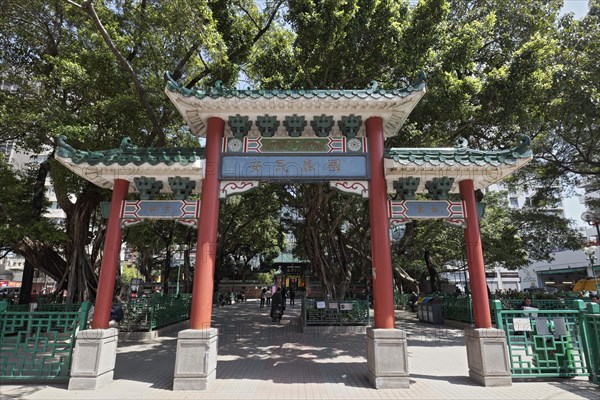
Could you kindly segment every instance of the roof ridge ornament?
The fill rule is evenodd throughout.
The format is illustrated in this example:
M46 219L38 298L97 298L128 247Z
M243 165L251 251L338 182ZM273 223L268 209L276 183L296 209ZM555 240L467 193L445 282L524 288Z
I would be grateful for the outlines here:
M137 150L138 146L134 144L131 138L126 136L122 138L120 148L124 151L128 151Z
M514 148L513 151L514 152L518 154L523 155L531 151L530 144L531 146L531 140L529 136L525 135L521 137L521 143Z
M466 138L462 137L458 137L455 142L454 148L461 150L466 150L468 147L468 141Z
M425 84L427 78L427 74L423 71L419 71L419 72L416 80L409 85L413 88L417 88Z

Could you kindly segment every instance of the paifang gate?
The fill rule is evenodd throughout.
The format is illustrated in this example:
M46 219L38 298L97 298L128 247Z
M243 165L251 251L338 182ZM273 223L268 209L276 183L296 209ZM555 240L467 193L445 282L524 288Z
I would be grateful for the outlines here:
M369 377L375 388L409 387L405 333L395 328L389 224L403 224L413 219L440 218L464 228L472 291L475 328L487 330L484 337L474 336L474 353L469 355L472 377L484 376L477 366L485 355L486 339L496 339L491 323L474 191L488 186L506 177L530 161L532 157L527 137L515 148L498 151L480 151L468 148L465 140L447 148L385 148L385 139L397 134L409 115L427 90L423 75L409 87L382 89L374 81L369 88L358 90L241 90L225 88L219 82L212 88L185 88L167 76L166 92L194 135L207 138L204 149L178 148L139 148L125 138L120 148L101 152L87 152L74 149L62 140L58 141L57 159L74 172L102 187L113 189L105 247L93 326L99 329L107 328L122 227L148 214L134 212L149 206L124 201L129 192L138 192L142 202L159 193L173 193L176 200L181 202L181 212L162 212L163 216L198 224L197 253L189 331L180 331L173 389L205 389L214 381L217 365L217 330L211 326L213 282L215 261L219 200L257 187L262 182L328 182L332 188L369 198L374 306L374 326L367 332ZM201 192L200 204L186 204L186 196ZM461 201L449 201L449 193L460 193ZM418 193L426 193L431 200L414 200ZM397 194L397 200L389 201L388 193ZM478 380L486 384L485 376Z

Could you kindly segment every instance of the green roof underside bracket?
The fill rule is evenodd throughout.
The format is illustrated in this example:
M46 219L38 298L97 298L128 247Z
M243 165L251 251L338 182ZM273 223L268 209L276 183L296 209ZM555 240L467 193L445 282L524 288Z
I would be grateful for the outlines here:
M190 181L190 178L186 177L184 178L177 176L175 177L169 177L168 182L171 189L176 200L184 200L189 197L196 185L196 181Z
M337 122L342 133L346 138L351 139L355 137L360 129L362 124L362 120L361 116L356 116L352 114L348 116L343 116L341 120Z
M136 188L140 194L140 200L149 200L158 194L162 190L163 186L163 182L152 177L145 177L143 176L134 178L134 181Z
M394 188L396 192L401 200L415 200L415 193L417 190L420 183L420 177L414 177L410 176L405 178L401 178L394 182Z
M265 116L258 116L256 122L259 131L262 137L273 137L277 130L280 125L280 120L279 122L276 116L263 115Z
M311 125L317 137L327 137L330 133L334 125L334 116L328 116L323 114L320 116L315 116L311 122Z
M241 139L248 134L252 126L252 122L250 121L248 116L241 116L239 113L234 116L230 116L228 120L228 124L235 138Z
M306 121L304 116L298 116L296 113L291 116L286 116L285 119L284 124L290 137L300 137L304 129L307 125L307 121Z
M452 188L454 182L454 178L443 177L441 178L434 178L430 181L427 181L425 185L428 192L431 197L436 200L448 200L448 194Z

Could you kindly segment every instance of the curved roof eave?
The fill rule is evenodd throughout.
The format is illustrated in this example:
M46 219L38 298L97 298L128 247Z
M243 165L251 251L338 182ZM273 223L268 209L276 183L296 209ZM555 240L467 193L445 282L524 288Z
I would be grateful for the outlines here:
M343 116L352 114L361 116L363 121L376 115L384 120L384 135L388 137L396 135L411 112L425 93L426 87L423 74L418 81L406 87L388 90L379 89L375 81L368 89L342 90L240 90L223 88L218 81L215 87L207 90L195 88L189 90L168 77L165 92L182 116L194 134L198 136L205 136L208 117L218 117L226 121L229 117L238 114L250 117L253 121L260 115L277 116L279 120L294 114L302 115L309 119L323 114L332 115L337 121ZM231 134L226 126L226 137Z

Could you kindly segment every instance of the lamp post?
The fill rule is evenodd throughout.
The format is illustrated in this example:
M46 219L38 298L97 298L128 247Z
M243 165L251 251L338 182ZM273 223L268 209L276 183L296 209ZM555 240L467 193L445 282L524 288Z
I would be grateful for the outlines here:
M596 255L596 249L600 247L600 212L587 211L582 214L582 219L590 225L596 227L596 246L592 246L584 248L584 252L589 260L593 275L597 282L596 270L600 268L594 265L594 261L598 259ZM600 290L600 285L596 286L597 294Z
M184 254L185 250L187 249L187 245L180 246L178 244L176 248L179 254L178 267L177 273L176 290L176 296L180 295L179 294L180 286L180 269L183 262Z
M587 211L582 214L582 220L586 222L590 225L596 227L597 238L596 239L596 244L600 244L600 212L595 212Z

